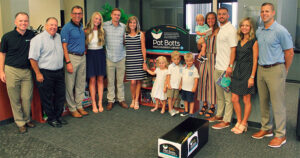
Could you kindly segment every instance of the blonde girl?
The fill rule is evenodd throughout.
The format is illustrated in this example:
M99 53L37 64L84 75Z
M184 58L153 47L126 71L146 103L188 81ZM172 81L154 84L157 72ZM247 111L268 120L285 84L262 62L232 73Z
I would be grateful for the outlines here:
M156 59L156 63L157 67L154 71L149 70L147 66L146 70L147 72L152 75L156 75L156 79L153 86L151 93L151 97L155 99L155 107L150 111L152 112L156 111L160 102L162 105L161 114L165 113L165 109L167 96L166 94L167 86L166 81L167 83L166 77L168 72L167 65L168 67L168 62L165 56L160 56Z
M103 81L104 77L106 74L106 58L104 48L103 50L104 40L103 19L101 14L98 12L94 12L85 29L86 40L85 40L87 48L86 61L86 72L87 78L89 81L89 89L92 101L93 112L95 113L102 112L103 110L102 102L103 94ZM96 97L96 88L97 86L98 94L98 99L99 97L98 104L99 108L97 108Z

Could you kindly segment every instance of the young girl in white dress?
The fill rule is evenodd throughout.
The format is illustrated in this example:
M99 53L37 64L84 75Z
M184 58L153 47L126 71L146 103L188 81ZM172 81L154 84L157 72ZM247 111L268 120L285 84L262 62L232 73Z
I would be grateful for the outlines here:
M159 101L162 105L161 114L165 113L165 109L167 96L166 93L167 89L166 78L168 72L167 65L168 67L168 62L165 56L159 56L156 60L156 65L158 65L154 72L148 69L148 66L146 69L147 72L152 75L156 75L156 78L154 84L152 88L151 95L152 98L155 98L156 103L154 108L150 110L153 112L157 110L159 105Z

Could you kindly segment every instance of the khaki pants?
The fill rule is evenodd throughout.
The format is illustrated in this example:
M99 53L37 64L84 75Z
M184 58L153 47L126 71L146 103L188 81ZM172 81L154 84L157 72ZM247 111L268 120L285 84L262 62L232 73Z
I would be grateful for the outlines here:
M223 121L226 122L231 122L233 111L233 105L231 101L231 92L225 92L220 86L216 84L216 88L217 104L217 112L216 116L218 117L222 117L224 113ZM218 78L221 76L224 71L223 70L219 70L215 69L214 72L215 83L216 81L217 83Z
M108 88L107 86L108 91L107 96L108 102L114 103L115 101L115 79L117 79L117 98L119 102L125 101L124 90L124 84L125 66L125 58L118 62L113 62L106 58L107 76L108 84Z
M273 67L266 68L259 66L257 73L257 82L259 98L261 114L261 126L262 124L261 130L271 130L273 126L273 118L270 114L270 101L273 110L273 114L275 121L276 128L275 133L275 137L281 137L286 135L286 107L284 103L285 93L285 82L287 74L284 63Z
M5 69L6 81L7 90L11 106L14 118L14 120L18 127L24 126L26 123L30 122L30 113L32 96L33 88L32 75L30 69L24 69L16 68L9 66L5 65Z
M69 57L71 62L73 66L73 73L69 73L65 68L65 74L66 94L66 100L70 111L72 112L82 108L82 102L84 98L85 94L86 78L86 56L78 56L70 54L69 53Z

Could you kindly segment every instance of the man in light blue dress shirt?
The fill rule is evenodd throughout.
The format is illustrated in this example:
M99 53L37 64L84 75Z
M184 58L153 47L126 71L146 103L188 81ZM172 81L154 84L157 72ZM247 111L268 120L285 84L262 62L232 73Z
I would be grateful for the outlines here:
M106 50L107 54L106 56L107 70L108 88L107 86L108 92L107 97L108 101L107 110L111 110L114 102L115 102L115 80L117 80L117 99L120 105L124 108L128 108L128 106L125 101L124 88L124 83L123 83L125 72L125 59L126 53L124 45L125 27L125 25L119 21L121 16L121 11L117 8L116 8L112 10L111 16L112 20L110 21L105 22L103 26L105 32Z
M286 119L285 92L285 82L288 70L292 62L294 53L292 39L290 33L281 25L277 23L274 19L275 14L275 10L273 4L269 3L264 3L261 7L261 18L264 23L263 27L258 28L256 35L258 40L259 50L259 55L257 77L257 82L259 98L261 113L261 128L259 132L253 134L252 137L256 139L260 139L264 137L269 137L273 136L272 127L273 129L273 119L270 114L270 104L271 102L276 129L274 130L275 136L268 144L269 147L280 147L286 143Z
M29 57L31 65L35 73L34 78L39 91L40 96L42 105L44 111L48 117L47 121L50 126L57 127L62 127L62 124L67 124L67 122L61 118L62 113L64 108L65 94L65 85L63 65L63 50L60 35L56 33L57 31L57 18L51 17L46 20L45 31L36 36L31 40L29 53Z

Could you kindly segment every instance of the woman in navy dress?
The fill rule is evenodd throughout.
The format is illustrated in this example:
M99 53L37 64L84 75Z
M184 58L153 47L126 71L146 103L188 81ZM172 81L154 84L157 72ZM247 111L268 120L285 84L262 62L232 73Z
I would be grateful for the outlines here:
M258 55L258 44L255 35L253 24L250 18L248 17L242 20L239 25L238 33L238 37L239 41L236 49L235 58L236 63L234 71L233 70L232 81L230 87L232 94L232 101L237 118L237 122L235 126L231 131L236 134L240 134L247 131L247 121L251 111L251 95L255 93L254 79L256 74ZM243 96L243 101L245 106L244 109L244 118L242 119L240 103L239 102L239 96Z
M87 78L89 81L89 88L90 94L92 101L93 112L95 113L102 112L103 110L102 102L103 94L103 83L104 77L106 74L106 57L104 49L103 50L104 40L103 19L101 14L98 12L94 12L85 29L86 41L87 48L86 60L87 64L86 72ZM97 108L96 97L96 88L97 86L98 94L98 104L99 108Z

